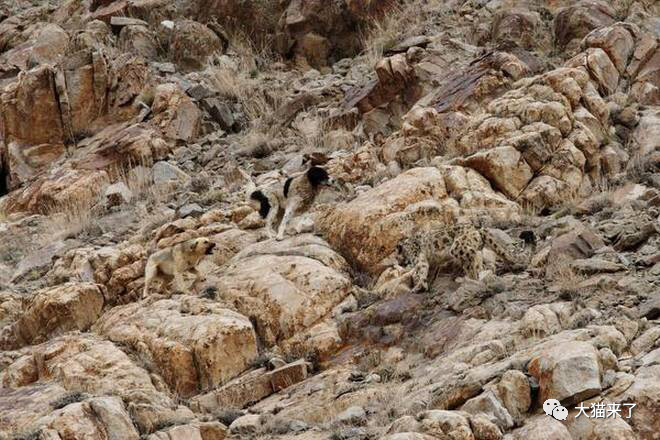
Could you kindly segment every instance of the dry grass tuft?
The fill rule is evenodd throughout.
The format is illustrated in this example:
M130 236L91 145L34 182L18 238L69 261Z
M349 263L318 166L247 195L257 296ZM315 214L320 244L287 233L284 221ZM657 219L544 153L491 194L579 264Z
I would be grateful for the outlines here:
M92 213L96 205L96 199L75 199L63 203L46 212L50 222L50 229L55 237L68 238L73 238L85 233L93 233L97 216Z
M557 287L561 295L572 297L579 293L579 285L587 278L584 274L580 273L573 268L570 262L563 259L550 263L546 269L546 278L550 280L553 285Z
M365 62L368 66L373 67L383 58L384 53L393 48L396 44L413 35L418 31L425 18L425 13L418 2L408 2L403 5L397 5L392 7L381 17L375 17L369 20L369 25L362 30L360 38Z

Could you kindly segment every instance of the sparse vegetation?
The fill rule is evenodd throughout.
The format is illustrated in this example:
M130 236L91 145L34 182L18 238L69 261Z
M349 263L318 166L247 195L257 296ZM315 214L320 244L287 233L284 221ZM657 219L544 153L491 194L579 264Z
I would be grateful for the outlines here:
M246 414L245 425L231 437L289 439L309 429L308 437L372 440L398 431L464 438L543 438L544 423L534 432L540 397L550 388L566 391L566 402L602 385L592 400L604 400L621 374L638 385L625 391L641 407L650 382L637 369L654 348L648 332L657 319L652 296L657 283L659 169L653 136L657 123L652 80L653 42L642 35L654 26L653 0L618 0L612 6L621 20L631 11L635 24L612 24L611 9L578 2L563 10L556 2L404 0L324 1L264 0L217 1L207 12L196 2L140 2L11 0L1 10L3 55L21 64L2 72L0 180L11 177L12 193L0 183L0 246L0 318L3 379L12 386L0 401L10 423L0 427L0 439L41 440L52 430L77 439L88 426L115 438L185 436L211 437ZM266 233L263 216L276 204L252 192L276 184L281 208L292 207L308 183L302 177L309 166L323 166L338 185L319 189L313 172L306 174L319 197L309 206L297 206L284 239ZM162 273L192 257L200 263L169 288L168 279L141 298L149 254L198 236L217 244L197 253L163 253ZM429 237L430 252L402 248L416 233L465 220L492 231L490 236L468 227ZM120 44L116 31L144 19L130 45ZM639 418L617 427L632 439L648 422ZM184 20L195 21L184 44L177 41ZM581 366L577 380L569 369L549 370L574 364ZM588 20L590 38L573 16Z
M584 281L587 277L574 269L569 261L562 259L554 262L550 262L546 270L546 277L551 283L557 287L561 295L571 299L576 295L580 293L580 283Z
M385 52L393 47L407 36L418 22L419 18L419 11L418 6L413 1L402 6L395 6L380 18L375 18L369 21L370 24L362 31L361 41L363 49L363 56L366 64L372 68L382 59Z

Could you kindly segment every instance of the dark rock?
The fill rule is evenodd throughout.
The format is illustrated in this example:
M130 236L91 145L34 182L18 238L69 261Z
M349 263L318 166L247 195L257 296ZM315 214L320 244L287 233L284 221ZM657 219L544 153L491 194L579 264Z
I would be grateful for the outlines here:
M233 115L231 107L220 99L218 98L205 98L201 103L202 108L212 117L214 121L218 123L222 129L228 132L232 132L236 131L236 121Z

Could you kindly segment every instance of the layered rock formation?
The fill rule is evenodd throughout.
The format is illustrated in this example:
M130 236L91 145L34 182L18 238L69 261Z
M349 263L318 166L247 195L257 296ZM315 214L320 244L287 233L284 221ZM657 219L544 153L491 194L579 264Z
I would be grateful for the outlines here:
M585 439L655 439L660 431L660 299L660 7L654 1L548 0L437 1L295 0L272 1L54 0L0 4L0 439L328 439ZM488 247L479 252L487 270L472 280L453 262L433 269L427 291L413 294L414 274L395 258L400 241L439 222L473 221L511 249L530 256L523 268L504 265ZM323 166L338 183L319 191L315 203L292 220L282 241L267 238L263 218L245 202L252 188L281 183L312 165ZM144 273L149 255L195 238L206 238L216 245L179 287L156 283L143 298ZM568 409L566 421L543 413L545 399L557 399ZM618 406L622 417L596 418L591 411Z

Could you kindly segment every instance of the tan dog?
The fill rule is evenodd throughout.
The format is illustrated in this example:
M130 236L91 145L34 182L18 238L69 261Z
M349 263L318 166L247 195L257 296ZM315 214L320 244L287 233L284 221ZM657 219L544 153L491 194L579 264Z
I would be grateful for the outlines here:
M183 272L189 271L193 273L196 279L199 275L196 268L202 258L207 255L211 254L215 244L206 238L198 238L185 241L168 248L156 252L149 257L145 269L145 282L142 297L146 296L150 285L154 280L158 279L162 282L167 283L174 279L176 288L182 291L185 289Z

